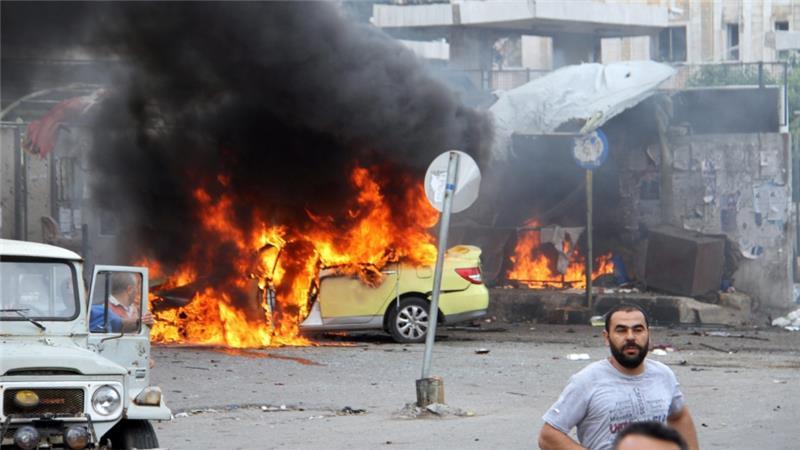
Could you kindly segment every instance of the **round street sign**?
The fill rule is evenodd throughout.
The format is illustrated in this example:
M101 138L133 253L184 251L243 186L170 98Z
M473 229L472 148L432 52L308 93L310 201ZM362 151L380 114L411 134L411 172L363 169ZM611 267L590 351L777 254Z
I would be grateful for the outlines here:
M575 138L573 152L574 158L579 166L585 169L595 169L601 166L606 159L608 154L608 142L604 133L599 129L585 135Z
M457 175L452 203L452 212L456 213L465 210L475 201L478 195L481 178L480 170L474 160L466 153L456 150L450 150L439 155L429 166L425 176L424 185L426 195L430 203L439 211L443 211L449 161L451 152L455 152L459 155L457 170Z

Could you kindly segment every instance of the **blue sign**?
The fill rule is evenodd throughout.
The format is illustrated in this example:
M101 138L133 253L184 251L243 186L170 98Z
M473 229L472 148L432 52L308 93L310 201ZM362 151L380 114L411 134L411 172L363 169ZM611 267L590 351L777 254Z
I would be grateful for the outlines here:
M607 157L609 148L608 141L604 133L598 129L588 134L575 138L573 152L573 156L578 165L583 168L589 170L595 169L601 166L605 161Z

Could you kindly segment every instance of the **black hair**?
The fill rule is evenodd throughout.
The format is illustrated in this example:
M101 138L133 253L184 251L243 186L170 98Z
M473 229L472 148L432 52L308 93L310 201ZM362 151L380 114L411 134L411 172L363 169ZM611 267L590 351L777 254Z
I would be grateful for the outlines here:
M627 312L632 311L638 311L642 313L644 317L646 327L649 328L649 317L646 311L641 307L635 304L626 303L622 303L613 307L608 311L604 314L605 324L605 328L606 332L610 332L610 320L613 314L619 311L623 311Z
M681 450L688 450L688 445L681 435L674 429L661 422L655 421L646 421L642 422L635 422L627 426L621 431L617 435L614 441L613 449L617 449L620 442L628 435L639 435L651 437L658 440L674 443L678 445Z

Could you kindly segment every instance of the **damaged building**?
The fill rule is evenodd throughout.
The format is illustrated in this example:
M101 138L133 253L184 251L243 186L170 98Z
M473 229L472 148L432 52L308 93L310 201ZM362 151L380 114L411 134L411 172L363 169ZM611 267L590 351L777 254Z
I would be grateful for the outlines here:
M610 284L596 288L598 310L607 296L687 307L669 307L665 318L689 322L740 322L751 317L751 311L785 310L794 306L795 209L792 202L792 161L788 80L791 66L782 62L793 50L797 19L792 2L638 2L584 1L572 9L550 2L463 1L396 3L374 6L373 22L435 65L468 75L476 89L493 92L496 101L483 102L495 117L495 141L479 204L456 221L455 236L484 248L484 271L496 288L492 297L512 306L507 315L520 318L542 315L542 304L586 306L583 296L586 212L585 175L572 156L575 135L598 128L606 134L609 148L606 162L594 171L593 246L595 276ZM643 70L627 70L649 59L673 65L650 64L644 72L648 76L669 70L637 95L621 99L600 118L593 115L607 106L600 91L594 100L574 94L605 83L609 97L622 90ZM521 252L545 262L520 271ZM510 114L496 114L504 102L512 105ZM585 65L591 74L569 75ZM540 95L524 97L525 90L540 90ZM573 267L563 261L568 253L574 258ZM629 287L653 293L640 295ZM475 97L467 90L463 98Z
M785 127L782 86L719 88L655 89L675 74L670 68L650 61L604 65L594 64L566 67L503 95L491 109L495 114L496 142L486 180L487 191L484 204L460 220L462 239L484 247L484 269L497 287L493 294L515 305L513 315L541 315L542 302L561 309L586 304L576 285L584 286L559 263L564 243L544 235L586 226L585 174L573 158L574 141L586 124L594 121L608 138L608 158L594 173L593 243L596 269L610 260L603 273L595 273L594 303L598 312L623 299L648 304L663 320L684 322L741 323L751 319L751 311L785 310L793 305L793 220L790 139ZM534 223L542 236L538 253L549 254L549 283L519 277L515 270L519 244ZM579 231L571 256L583 264L588 240ZM637 93L624 84L633 78Z

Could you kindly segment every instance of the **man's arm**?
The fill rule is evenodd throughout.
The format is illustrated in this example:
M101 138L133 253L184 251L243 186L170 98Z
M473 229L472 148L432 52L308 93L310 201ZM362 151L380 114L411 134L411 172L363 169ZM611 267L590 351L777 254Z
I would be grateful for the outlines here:
M683 408L667 418L667 422L668 424L681 434L681 435L686 441L690 450L699 450L699 445L695 425L687 407L684 406Z
M538 439L538 445L543 450L563 450L585 450L585 448L581 446L564 433L547 423L546 422L543 426Z

